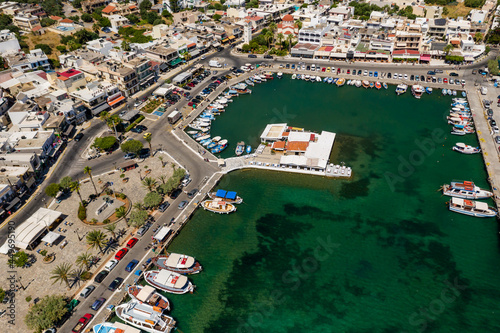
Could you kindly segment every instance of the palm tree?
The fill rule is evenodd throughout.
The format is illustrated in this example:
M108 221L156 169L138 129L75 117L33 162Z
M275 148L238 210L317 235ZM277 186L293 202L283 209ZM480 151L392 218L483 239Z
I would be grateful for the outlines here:
M150 135L146 137L145 140L149 145L150 152L152 152L151 142L152 140L152 136Z
M150 177L145 177L143 181L142 180L142 185L146 188L151 192L154 190L157 185L157 181L154 179Z
M274 32L276 31L277 27L277 26L275 22L271 22L269 25L269 29L271 32L273 36L272 38L273 42L274 45Z
M295 22L295 26L296 24L299 30L302 28L302 22L300 20L296 20Z
M105 234L102 231L98 230L94 230L90 232L89 232L86 237L87 244L92 248L99 248L100 252L102 252L102 246L106 243L107 239Z
M88 174L90 178L92 184L94 188L96 195L98 195L98 193L94 182L93 181L92 172L92 168L89 166L85 166L83 170L84 174Z
M72 282L72 286L76 284L80 284L80 283L84 278L87 272L84 270L80 268L81 269L75 269L70 272L69 275L71 278Z
M279 42L281 45L282 47L283 41L285 39L285 35L284 37L283 33L278 33L277 37L279 41Z
M454 47L450 44L449 44L445 46L444 49L445 54L448 55L451 51L453 48Z
M273 34L269 29L263 36L267 42L268 46L269 49L270 47L270 42L273 38L274 36Z
M162 165L162 167L163 169L165 165L164 164L164 157L160 155L158 158L160 161Z
M116 237L116 231L117 225L115 224L110 224L112 225L108 225L103 228L110 233L113 239Z
M289 52L291 52L291 46L293 38L293 35L291 34L290 33L287 37L289 49Z
M133 208L137 210L144 210L144 205L141 203L139 202L137 202L133 204Z
M93 257L94 256L87 252L80 254L76 259L75 263L80 267L85 266L87 270L89 270Z
M115 211L117 218L120 218L126 215L127 211L126 213L126 208L123 206L121 206L117 208L116 207Z
M190 60L191 58L191 57L190 53L186 51L186 52L183 53L183 58L186 62Z
M165 183L168 178L164 175L161 175L157 178L163 183L161 184L165 184Z
M49 278L54 280L53 284L57 282L65 282L68 288L69 288L69 282L70 272L72 265L67 263L62 263L54 268L51 272L52 276Z
M92 29L94 32L98 33L100 29L98 24L96 23L94 23L92 27Z
M83 201L80 192L81 187L79 181L75 181L70 184L70 189L73 193L74 192L76 191L79 197L82 204L83 206Z

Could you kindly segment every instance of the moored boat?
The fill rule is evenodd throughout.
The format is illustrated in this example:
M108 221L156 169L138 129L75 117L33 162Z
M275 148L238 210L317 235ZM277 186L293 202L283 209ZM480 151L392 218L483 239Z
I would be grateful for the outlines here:
M407 90L408 86L404 84L399 84L396 89L396 94L399 95L404 94Z
M415 98L420 99L422 95L425 91L425 88L423 86L419 85L412 85L411 89L412 93Z
M388 87L387 83L384 82L382 85L383 85L384 89L386 89L387 91Z
M294 79L296 79L297 75L298 74L293 74L291 78Z
M433 90L431 87L426 87L425 90L427 94L432 94Z
M449 203L449 210L452 211L463 214L475 217L492 217L496 216L497 212L491 207L489 207L487 203L481 202L465 199L454 197L452 197Z
M241 141L242 142L238 142L238 143L235 150L235 154L238 156L242 155L245 149L245 142Z
M132 299L142 303L145 303L149 305L161 308L161 309L169 311L170 309L170 304L168 299L164 296L157 292L156 289L150 286L132 285L127 288L127 293Z
M375 88L378 90L380 90L382 87L381 83L377 81L376 83L375 81Z
M363 80L361 83L364 88L369 88L370 86L370 82L366 80Z
M206 200L202 202L202 205L203 209L216 213L223 214L228 214L232 212L236 211L236 206L226 201L225 200L216 198L217 199L211 200Z
M168 253L165 255L160 255L156 257L152 258L152 263L161 269L171 270L170 271L181 274L196 274L202 271L202 267L200 263L196 261L194 257L182 254L172 253Z
M474 147L460 142L455 144L452 149L463 154L474 154L482 152L480 151L482 150L478 147Z
M151 285L151 286L160 290L175 294L183 294L194 291L194 287L187 277L178 273L165 269L161 269L155 270L148 271L144 273L144 277L147 283Z
M340 87L344 85L345 83L345 79L343 78L339 78L336 83L337 86Z
M119 319L144 331L152 333L169 333L175 326L175 322L172 317L163 314L160 308L153 307L147 304L132 300L130 302L122 304L116 307L115 312Z
M446 184L442 186L444 196L445 195L465 199L485 199L493 196L492 192L480 188L470 181L454 181L449 184Z
M217 136L213 138L212 141L215 142L219 142L221 139L221 137L219 136Z
M215 192L208 193L208 197L213 200L218 199L220 199L232 204L241 204L244 200L236 194L238 193L233 191L228 191L221 189L220 189Z
M278 78L281 79L283 75L283 73L282 72L278 72L277 75Z
M246 153L249 154L252 152L252 148L251 145L247 145L246 149Z

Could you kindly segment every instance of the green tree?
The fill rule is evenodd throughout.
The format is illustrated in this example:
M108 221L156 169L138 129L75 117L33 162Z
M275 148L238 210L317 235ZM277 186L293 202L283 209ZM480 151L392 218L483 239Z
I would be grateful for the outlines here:
M131 51L130 43L126 42L128 41L123 40L121 45L121 49L124 51L129 52L127 51Z
M148 0L144 0L140 3L139 7L140 11L149 11L151 8L152 7L152 3Z
M61 189L65 191L66 191L70 190L71 184L73 181L71 177L69 176L65 176L67 177L62 178L59 184Z
M87 23L89 23L93 21L93 20L92 16L88 13L83 13L81 16L81 20Z
M117 225L115 224L109 224L111 225L107 225L103 228L111 235L112 240L116 238L116 233Z
M87 271L88 270L89 270L94 256L87 252L85 252L78 255L75 262L79 267L85 267Z
M448 7L443 7L442 13L445 17L446 16L449 14L449 10Z
M131 153L138 154L143 148L143 143L137 140L130 140L125 142L121 145L121 150L125 153Z
M4 299L6 295L5 289L4 291L1 287L0 290L0 303L3 302Z
M154 179L150 177L145 177L142 181L142 185L151 192L155 189L157 185L157 181Z
M128 221L129 226L137 227L141 227L145 222L148 217L148 215L147 211L141 210L134 210L130 215L130 217Z
M107 237L106 236L102 231L98 230L93 230L88 233L86 237L86 241L88 245L92 248L98 248L101 253L103 247L107 241Z
M252 49L250 45L248 44L243 44L242 49L242 51L246 52L250 52Z
M110 27L111 25L111 23L109 19L105 17L103 17L98 20L98 22L99 26L103 28L106 27Z
M496 60L488 60L488 69L489 73L495 76L499 74L499 70L498 61Z
M92 168L89 166L85 166L83 170L84 174L90 175L89 176L89 177L94 188L96 195L98 195L98 193L97 189L93 180L92 173Z
M113 114L113 115L106 111L104 111L99 114L100 121L101 119L104 123L105 121L107 125L110 129L114 129L115 127L119 127L122 121L119 115Z
M282 33L278 33L277 37L280 45L283 46L283 42L285 38L284 34Z
M218 22L218 20L219 22L222 16L218 14L214 14L212 18L213 20Z
M150 135L146 137L145 140L148 144L149 146L150 152L152 149L151 143L152 139L152 135Z
M46 195L50 197L55 198L60 190L60 185L56 183L52 183L46 187L45 190Z
M302 28L302 22L300 20L296 20L295 22L295 26L296 24L299 30Z
M138 16L137 18L137 16L133 14L128 14L130 15L126 15L126 18L133 24L137 24L140 20Z
M83 202L80 191L81 187L79 181L75 181L70 184L70 189L72 192L76 192L78 195L81 203L83 206Z
M8 262L9 267L23 267L28 261L29 257L27 253L23 251L20 251L16 253L9 257Z
M448 54L449 56L449 53L453 50L453 46L451 44L447 44L444 48L443 50L447 56Z
M163 10L161 14L164 17L168 19L172 18L172 14L167 10Z
M96 33L98 33L100 30L100 28L98 24L96 23L94 23L92 27L92 30Z
M25 323L29 329L38 332L48 329L52 327L65 316L68 311L66 307L67 303L64 296L54 295L48 295L43 298L37 303L30 307L24 320Z
M477 32L476 34L475 32L474 38L473 36L475 42L478 43L480 43L483 39L483 34L479 32Z
M72 266L71 264L66 263L62 263L54 268L51 272L52 276L51 275L50 279L54 280L53 284L57 282L62 282L66 283L66 285L69 289L69 281L70 273Z
M101 150L109 150L114 147L117 141L116 137L112 136L105 136L107 137L95 138L93 145L95 147Z
M172 12L175 13L179 11L178 0L169 0L169 5L171 6L169 6Z
M291 51L292 43L293 39L293 35L291 34L290 33L287 37L288 44L289 50L290 53Z
M45 17L47 18L42 18L40 21L41 26L43 27L47 27L52 25L56 23L56 21L52 19Z
M58 45L57 44L56 49L62 53L66 53L67 51L66 46L62 45Z
M125 216L127 212L125 206L121 206L117 208L116 207L115 211L117 218L121 218Z
M159 193L155 192L149 192L144 198L144 205L148 208L152 208L157 206L161 203L162 199L162 197Z
M52 54L52 50L50 46L46 44L36 44L35 47L35 49L40 49L47 55L48 55Z

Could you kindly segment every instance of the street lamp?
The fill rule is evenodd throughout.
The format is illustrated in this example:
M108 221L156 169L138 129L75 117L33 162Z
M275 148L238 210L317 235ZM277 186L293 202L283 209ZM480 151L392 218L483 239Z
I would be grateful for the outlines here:
M81 238L78 232L79 230L79 228L75 228L77 229L73 232L76 233L79 240L80 241L84 238Z
M23 285L21 281L21 276L19 276L18 279L18 281L22 289L25 290L26 289Z

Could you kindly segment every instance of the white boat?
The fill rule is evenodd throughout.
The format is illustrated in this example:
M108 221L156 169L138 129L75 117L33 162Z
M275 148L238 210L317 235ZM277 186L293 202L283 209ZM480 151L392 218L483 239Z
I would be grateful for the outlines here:
M404 84L399 84L396 89L396 94L399 95L404 94L407 90L408 86Z
M472 120L472 116L470 114L464 113L450 113L450 115L448 119L451 118L458 118L460 119L469 121Z
M361 80L356 80L355 85L355 86L359 88L359 86L360 88L362 84Z
M309 75L305 75L304 79L305 81L309 81L310 77Z
M238 193L233 191L228 191L221 189L220 189L215 192L208 193L208 197L213 200L217 198L233 204L241 204L244 200L236 194Z
M225 145L228 143L228 140L224 139L219 141L219 145L222 145L220 146Z
M320 76L316 76L316 80L317 82L321 82L322 81Z
M192 134L196 134L199 132L197 131L187 131L187 134L194 135Z
M146 332L155 333L169 333L175 326L175 322L172 317L170 317L162 313L161 309L133 300L129 302L122 304L116 307L115 312L120 319L126 323L134 326Z
M213 142L217 142L221 140L221 137L219 136L217 136L212 139Z
M482 150L478 147L474 147L460 142L455 144L452 149L463 154L474 154L482 152L480 151Z
M487 203L481 202L465 199L454 197L452 197L449 203L449 210L455 212L475 217L495 217L497 213L492 207L489 207Z
M419 85L412 85L412 86L411 90L414 97L418 99L420 99L422 95L425 91L425 88L423 86Z
M453 90L452 93L453 96L456 96L457 95L457 91L455 90Z
M160 255L151 259L154 265L162 269L166 269L180 274L196 274L202 271L202 266L196 261L194 257L182 254L172 253L168 253L165 255Z
M170 311L170 304L168 299L164 296L157 292L155 288L150 286L132 285L127 288L127 292L131 299L135 300L142 303L161 308L163 310Z
M203 209L216 213L223 214L228 214L232 212L236 211L236 206L222 199L216 198L212 200L206 200L202 202L202 205Z
M205 140L210 138L210 135L206 135L196 138L196 141L200 141Z
M282 72L278 72L277 75L278 78L281 79L283 75L283 73Z
M296 79L297 75L298 74L293 74L292 77L292 79Z
M109 322L104 322L94 325L92 328L92 332L95 333L138 333L142 332L140 330L125 324L118 322L111 323Z
M161 269L155 270L148 271L144 273L144 277L147 283L153 287L158 289L164 291L175 294L183 294L194 291L194 287L187 277L178 273L165 269Z
M250 86L254 86L255 85L254 82L248 79L244 81L246 82L245 83Z
M489 191L480 188L470 181L455 181L448 184L442 186L444 196L445 195L465 199L485 199L493 196L493 193Z

